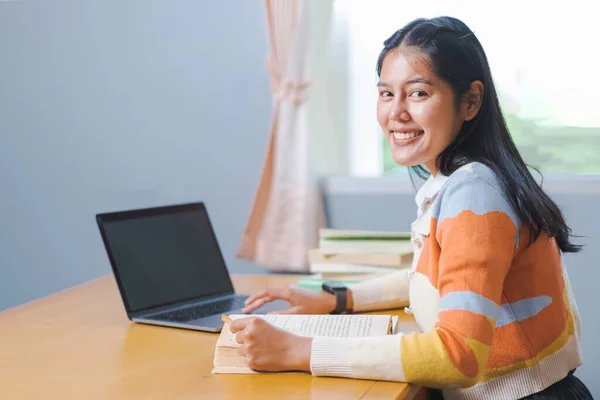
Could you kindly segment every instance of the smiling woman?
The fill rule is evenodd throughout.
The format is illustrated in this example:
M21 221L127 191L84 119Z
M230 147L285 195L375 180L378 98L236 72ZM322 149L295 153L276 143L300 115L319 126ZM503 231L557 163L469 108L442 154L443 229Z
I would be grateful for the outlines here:
M469 163L478 162L493 170L510 206L522 221L526 221L533 242L543 233L555 238L562 252L576 252L580 248L569 241L570 231L558 207L538 185L528 170L507 129L485 52L478 39L462 21L447 16L431 19L416 19L397 31L385 41L377 63L377 70L381 82L390 89L380 92L378 107L378 121L389 139L393 157L398 164L408 166L421 177L434 176L440 173L446 177ZM424 134L410 139L398 138L394 135L409 126L411 131L423 130Z
M442 389L444 398L461 400L482 399L592 399L590 392L573 373L581 365L579 315L562 259L564 253L577 252L581 247L571 242L571 232L556 204L542 191L528 171L506 128L485 52L478 39L467 25L454 17L418 18L401 28L385 41L376 66L379 76L378 119L396 161L429 178L416 194L417 218L410 229L414 253L412 267L345 287L335 285L345 295L332 297L327 288L311 295L297 288L261 292L248 299L247 311L278 298L291 302L289 313L319 314L324 312L361 311L407 306L422 332L369 338L302 337L249 317L235 322L238 350L253 369L275 371L297 368L322 376L401 381ZM276 353L289 355L289 366L268 356Z
M465 95L456 102L456 97L450 84L437 77L426 57L420 52L410 47L401 46L390 50L380 62L380 80L378 84L379 94L377 105L377 118L390 147L395 162L400 165L411 166L423 164L432 172L436 172L436 158L456 137L464 121L472 120L479 110L483 93L483 84L479 81L472 82ZM395 45L393 37L389 45Z

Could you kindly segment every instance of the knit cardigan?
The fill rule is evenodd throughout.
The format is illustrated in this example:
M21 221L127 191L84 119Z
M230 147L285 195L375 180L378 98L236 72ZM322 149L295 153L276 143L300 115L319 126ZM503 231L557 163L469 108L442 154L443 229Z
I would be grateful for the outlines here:
M442 388L446 399L517 399L540 391L565 377L567 373L582 364L579 343L579 317L559 248L554 238L542 235L529 246L529 233L507 200L496 174L484 164L473 163L460 168L448 177L439 174L429 179L417 194L418 218L412 225L414 255L412 268L351 286L355 312L410 305L406 312L413 313L422 332L381 337L347 338L315 337L311 348L311 372L317 376L333 376L408 382L431 387Z

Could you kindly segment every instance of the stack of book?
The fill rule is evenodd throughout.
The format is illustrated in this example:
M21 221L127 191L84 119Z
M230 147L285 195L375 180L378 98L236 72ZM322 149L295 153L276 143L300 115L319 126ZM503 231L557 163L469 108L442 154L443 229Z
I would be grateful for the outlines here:
M404 232L369 231L329 229L321 229L319 237L319 248L311 250L308 255L311 272L319 277L327 279L348 279L355 280L366 275L389 273L399 269L409 268L412 262L413 252L410 233Z

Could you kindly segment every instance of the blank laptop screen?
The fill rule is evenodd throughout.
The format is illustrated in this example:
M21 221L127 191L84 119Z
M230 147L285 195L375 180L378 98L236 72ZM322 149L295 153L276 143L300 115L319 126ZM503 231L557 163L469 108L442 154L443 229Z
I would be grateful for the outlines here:
M113 258L114 267L118 273L131 312L137 311L199 297L228 293L233 293L231 282L212 229L206 210L202 207L201 209L117 220L106 220L102 222L106 240Z

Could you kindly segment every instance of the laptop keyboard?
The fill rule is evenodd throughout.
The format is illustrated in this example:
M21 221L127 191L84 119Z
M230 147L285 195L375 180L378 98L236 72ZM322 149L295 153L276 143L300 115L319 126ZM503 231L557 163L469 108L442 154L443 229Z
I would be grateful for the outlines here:
M185 322L196 319L237 309L244 308L244 301L246 297L235 297L232 298L201 305L164 313L152 316L152 319L155 319L174 322Z

